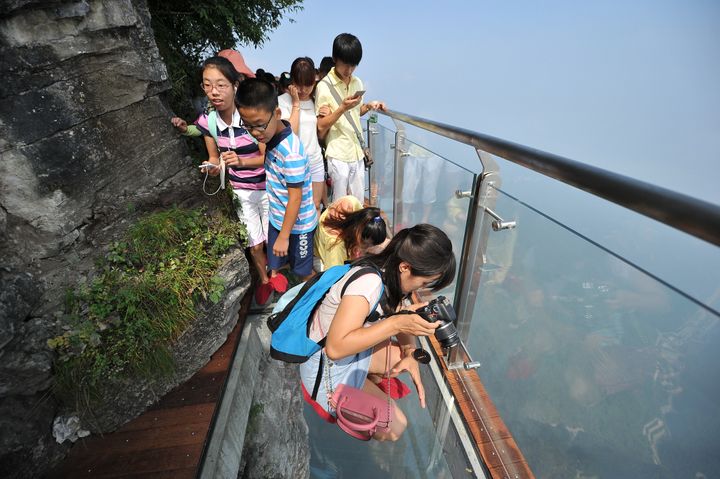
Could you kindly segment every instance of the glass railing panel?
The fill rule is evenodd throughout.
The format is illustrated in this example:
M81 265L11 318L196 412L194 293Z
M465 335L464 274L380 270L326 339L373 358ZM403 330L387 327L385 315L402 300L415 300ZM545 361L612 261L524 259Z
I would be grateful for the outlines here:
M494 210L506 219L517 221L517 228L490 233L468 340L469 352L483 365L477 372L537 477L714 477L720 475L720 417L717 406L720 402L720 323L717 315L690 300L687 296L569 230L537 210L500 191ZM668 261L682 261L682 251Z
M458 265L461 257L465 229L470 201L469 197L458 197L455 192L472 190L475 175L445 158L406 138L396 174L395 232L419 223L429 223L443 230L451 240ZM441 292L452 299L454 292L454 284Z
M377 206L386 213L391 224L394 222L393 212L394 184L393 186L394 170L394 151L393 147L395 140L395 132L379 124L371 124L370 132L374 163L372 167L375 180L374 184L370 185L371 194L377 197Z

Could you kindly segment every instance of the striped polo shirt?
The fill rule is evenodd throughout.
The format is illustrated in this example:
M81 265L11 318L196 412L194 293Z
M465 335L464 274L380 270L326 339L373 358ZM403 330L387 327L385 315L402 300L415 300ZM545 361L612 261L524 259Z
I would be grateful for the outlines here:
M222 119L218 113L217 118L217 139L219 150L223 152L232 150L241 158L251 158L259 155L259 150L256 141L245 129L240 126L240 115L236 108L232 118L232 126L228 126ZM233 189L265 190L266 186L266 176L264 167L248 167L228 166L227 175ZM212 137L209 128L208 114L204 113L194 122L204 136Z
M302 188L301 204L297 219L290 234L301 234L311 232L317 225L317 214L313 200L309 162L300 139L297 135L293 133L289 123L283 119L285 128L276 134L266 145L265 166L267 177L267 190L269 202L269 221L277 230L281 230L288 200L288 187Z

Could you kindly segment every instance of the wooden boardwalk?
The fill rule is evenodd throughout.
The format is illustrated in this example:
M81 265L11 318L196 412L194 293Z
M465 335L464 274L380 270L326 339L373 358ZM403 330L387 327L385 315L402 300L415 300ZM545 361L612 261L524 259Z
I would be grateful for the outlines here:
M214 415L221 399L228 374L249 308L252 295L251 290L243 300L238 323L225 342L211 358L207 365L199 371L188 381L171 391L145 413L113 433L81 439L75 444L67 458L48 477L52 479L71 478L153 478L192 479L196 477L211 429Z

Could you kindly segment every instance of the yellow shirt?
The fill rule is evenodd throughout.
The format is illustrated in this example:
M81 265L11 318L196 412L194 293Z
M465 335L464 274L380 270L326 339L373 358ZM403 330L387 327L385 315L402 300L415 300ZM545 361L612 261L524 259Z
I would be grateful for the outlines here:
M330 128L325 139L327 157L346 162L353 162L361 160L364 156L354 129L343 114ZM322 106L327 105L335 112L340 106L331 93L330 88L324 81L330 81L335 87L339 96L343 100L356 92L364 89L362 82L358 77L352 76L348 86L337 76L333 67L325 78L319 82L316 87L315 105L317 114ZM362 125L359 118L362 102L348 112L362 134Z
M322 225L331 211L341 209L348 214L357 211L363 208L362 203L352 195L348 195L340 198L334 202L321 214L317 229L314 238L314 254L322 261L324 270L336 265L342 265L346 260L350 259L347 252L343 240L338 241L338 235Z

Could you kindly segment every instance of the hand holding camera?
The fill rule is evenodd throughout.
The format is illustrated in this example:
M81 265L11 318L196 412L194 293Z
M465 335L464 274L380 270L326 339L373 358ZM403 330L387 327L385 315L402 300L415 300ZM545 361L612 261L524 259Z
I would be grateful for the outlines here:
M400 333L405 333L417 336L428 336L434 333L436 328L440 326L440 323L436 323L430 322L418 314L410 314L410 311L422 309L427 306L427 303L412 304L399 313L395 315L394 319L397 323L397 327Z
M416 310L416 313L429 322L433 323L440 321L441 323L434 332L436 338L443 348L449 348L458 345L460 341L454 323L457 317L453 307L449 300L442 295L431 301L425 306Z

